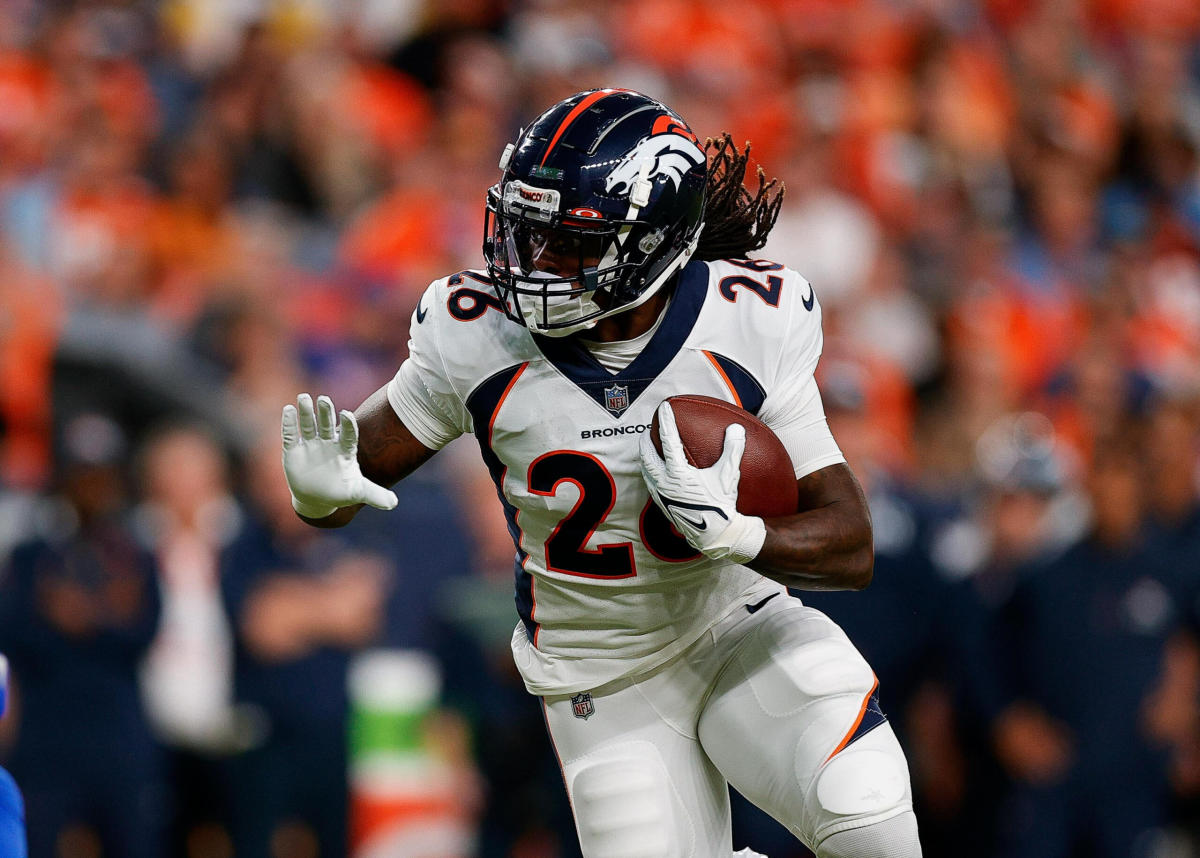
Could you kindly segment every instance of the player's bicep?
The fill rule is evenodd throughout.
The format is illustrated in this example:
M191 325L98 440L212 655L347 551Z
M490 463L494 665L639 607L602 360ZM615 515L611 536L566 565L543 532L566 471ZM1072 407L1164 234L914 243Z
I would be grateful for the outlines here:
M419 441L405 425L389 401L386 385L367 398L356 410L355 414L359 427L358 459L361 471L366 478L388 487L406 476L434 455L436 451Z
M860 484L848 465L843 462L827 466L806 475L797 480L799 512L839 505L855 512L856 516L869 526L870 519L866 499Z

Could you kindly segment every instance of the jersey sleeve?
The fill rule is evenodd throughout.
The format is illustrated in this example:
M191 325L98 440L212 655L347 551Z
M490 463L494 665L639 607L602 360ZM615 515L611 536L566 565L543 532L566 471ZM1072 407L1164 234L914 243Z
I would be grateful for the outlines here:
M821 310L810 284L798 275L798 294L807 300L790 301L791 316L773 383L758 415L779 437L790 455L797 479L828 466L846 461L829 429L814 374L822 351Z
M398 417L420 442L431 449L438 450L460 435L470 431L470 417L463 401L455 389L442 355L439 325L441 318L435 283L428 288L422 297L410 323L409 355L387 386L387 398Z

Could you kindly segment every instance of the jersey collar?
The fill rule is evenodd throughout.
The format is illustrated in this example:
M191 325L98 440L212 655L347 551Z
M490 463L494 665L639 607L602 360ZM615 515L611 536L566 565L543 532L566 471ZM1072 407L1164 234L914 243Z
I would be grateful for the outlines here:
M616 373L608 372L576 337L556 338L532 335L537 347L552 365L611 415L617 418L626 411L623 407L618 414L605 403L613 400L604 391L627 386L627 408L662 372L678 353L694 327L708 292L708 265L700 261L692 261L681 271L674 295L666 310L662 322L646 347L628 366Z

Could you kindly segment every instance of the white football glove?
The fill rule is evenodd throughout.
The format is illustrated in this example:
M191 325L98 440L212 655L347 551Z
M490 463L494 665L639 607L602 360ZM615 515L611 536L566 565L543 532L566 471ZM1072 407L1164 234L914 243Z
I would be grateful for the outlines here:
M340 412L340 425L336 423L334 405L328 396L319 396L315 412L312 397L306 393L298 395L296 405L285 405L282 415L283 466L295 511L306 518L320 519L343 507L361 503L387 510L395 508L399 501L393 492L365 478L362 474L357 460L358 430L355 414L346 410Z
M654 500L689 543L711 559L743 564L754 558L761 551L766 535L765 521L759 517L745 515L736 511L737 491L740 478L740 464L745 446L745 429L737 423L727 426L722 455L712 467L701 469L688 464L670 405L664 401L658 408L659 432L664 456L658 456L648 431L642 434L640 444L641 467L644 479Z

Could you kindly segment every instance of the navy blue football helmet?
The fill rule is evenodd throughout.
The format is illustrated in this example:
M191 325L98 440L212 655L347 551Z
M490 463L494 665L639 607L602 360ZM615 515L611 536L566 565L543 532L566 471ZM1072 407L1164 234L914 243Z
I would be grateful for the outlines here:
M536 333L562 337L591 327L601 318L634 308L650 298L692 257L702 228L707 167L704 148L680 117L658 101L629 90L603 89L575 94L548 109L506 147L500 161L501 180L487 192L484 251L489 276L509 315Z

